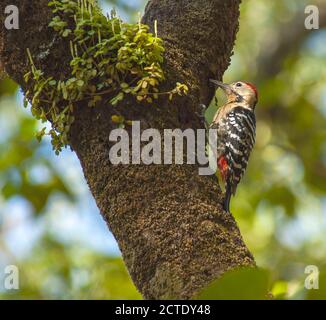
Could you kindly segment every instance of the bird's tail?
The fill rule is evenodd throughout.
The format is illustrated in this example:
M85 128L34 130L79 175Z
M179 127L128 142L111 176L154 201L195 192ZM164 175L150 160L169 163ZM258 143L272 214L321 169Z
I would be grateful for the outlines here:
M227 183L226 186L225 197L223 206L225 211L228 212L230 212L230 203L232 192L231 187L229 183Z

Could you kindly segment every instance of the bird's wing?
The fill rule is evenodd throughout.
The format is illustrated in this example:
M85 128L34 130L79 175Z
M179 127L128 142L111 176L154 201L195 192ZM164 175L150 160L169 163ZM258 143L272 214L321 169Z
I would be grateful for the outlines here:
M240 181L247 167L250 154L255 142L256 122L254 112L248 109L239 106L232 109L228 114L226 118L226 126L227 136L225 144L226 146L225 152L230 168L230 174L229 178L232 186L232 193L235 193L237 185Z

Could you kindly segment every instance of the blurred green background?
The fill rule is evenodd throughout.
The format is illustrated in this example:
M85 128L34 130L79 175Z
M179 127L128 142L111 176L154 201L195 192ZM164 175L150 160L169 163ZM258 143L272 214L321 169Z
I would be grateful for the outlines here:
M272 1L258 0L246 0L241 6L240 28L231 65L224 78L226 82L241 80L250 81L257 85L260 97L257 109L257 142L246 174L231 208L240 228L245 241L255 257L258 265L266 270L256 274L232 275L238 284L245 278L241 292L249 292L253 282L259 284L258 292L265 285L278 299L313 299L326 298L326 164L326 28L326 1L319 1L320 29L307 31L304 27L304 7L317 1L293 0ZM74 154L67 149L57 158L52 151L50 141L46 139L39 145L34 136L39 125L22 105L22 95L17 86L7 78L0 81L0 298L15 299L141 299L131 281L120 257L119 249L101 217L84 181L79 163ZM143 0L102 1L103 10L108 11L115 6L120 16L129 21L136 21L145 4ZM12 263L20 268L20 290L6 291L2 285L4 276L4 267ZM304 281L307 276L304 272L307 265L316 265L321 273L319 290L308 291L304 287ZM232 281L224 281L216 298L238 297L232 294ZM252 293L241 298L253 298ZM214 110L209 110L210 117Z

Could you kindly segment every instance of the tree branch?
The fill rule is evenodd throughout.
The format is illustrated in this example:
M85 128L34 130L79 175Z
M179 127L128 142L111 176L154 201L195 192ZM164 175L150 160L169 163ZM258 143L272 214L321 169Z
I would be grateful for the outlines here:
M71 130L71 145L79 157L89 187L106 222L115 236L132 279L145 298L151 299L174 298L188 299L192 297L205 285L228 270L243 265L254 265L254 259L244 243L233 216L223 211L221 204L223 196L215 179L198 175L197 167L192 165L148 166L142 165L112 166L109 161L109 149L112 144L108 137L113 125L110 120L113 110L107 105L91 109L81 101L75 112L75 121ZM213 95L213 89L208 86L208 78L220 79L228 66L238 26L239 0L151 0L147 5L143 21L152 27L156 18L159 26L159 35L165 41L166 51L165 58L166 88L174 87L176 81L187 83L190 89L189 96L179 97L172 102L162 97L157 106L142 106L131 100L118 107L127 119L141 120L143 128L152 127L161 130L165 128L199 128L201 124L196 114L200 103L207 103ZM8 74L24 88L23 75L28 69L26 54L27 47L32 51L36 64L49 75L59 78L67 74L70 54L68 45L47 27L51 16L45 0L19 0L21 30L2 31L4 47L0 54Z

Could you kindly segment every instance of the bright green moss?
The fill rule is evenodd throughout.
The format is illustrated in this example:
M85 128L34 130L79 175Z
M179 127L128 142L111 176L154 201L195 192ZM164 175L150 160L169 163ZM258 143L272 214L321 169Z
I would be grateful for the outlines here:
M149 27L140 23L136 24L123 23L113 11L109 17L104 16L95 0L80 0L76 1L64 0L56 0L48 2L54 16L49 26L59 33L61 37L67 38L70 42L71 59L70 63L71 69L70 77L63 81L52 78L45 78L44 73L35 66L30 51L28 53L31 69L25 76L25 80L28 84L32 80L33 88L26 93L26 99L31 101L33 115L44 122L51 119L52 129L48 132L44 129L38 133L39 140L46 134L51 135L53 147L57 154L68 144L68 134L70 127L74 120L72 112L78 102L85 99L90 107L96 107L97 103L106 103L110 106L115 106L127 96L134 96L138 102L151 103L161 95L166 93L171 100L175 94L183 95L187 93L188 89L185 85L177 83L175 88L169 92L159 92L158 85L165 80L162 68L164 48L161 39L149 32Z

